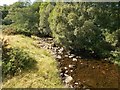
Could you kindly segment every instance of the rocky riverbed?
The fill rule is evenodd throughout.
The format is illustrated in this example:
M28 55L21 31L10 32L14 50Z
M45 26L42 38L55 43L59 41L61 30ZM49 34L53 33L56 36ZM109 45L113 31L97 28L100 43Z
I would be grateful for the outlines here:
M36 40L33 44L37 46L38 47L46 49L50 49L51 52L55 57L59 64L58 69L59 67L60 73L60 75L62 80L65 85L65 87L76 88L118 88L118 77L119 75L118 70L118 66L114 64L109 61L102 60L86 59L82 58L81 56L77 56L72 53L69 52L71 51L67 51L62 47L56 46L52 38L36 38L34 37L35 41Z

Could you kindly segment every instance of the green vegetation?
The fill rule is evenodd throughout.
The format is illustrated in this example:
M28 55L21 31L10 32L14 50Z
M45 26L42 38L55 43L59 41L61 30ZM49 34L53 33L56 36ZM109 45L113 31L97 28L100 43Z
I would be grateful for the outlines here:
M3 61L4 64L3 65L4 69L3 73L7 74L6 73L6 71L9 72L16 72L17 75L13 75L15 76L10 79L6 79L8 80L3 81L3 87L8 88L42 88L48 87L47 88L53 87L56 88L63 87L61 83L61 81L58 74L57 64L55 60L50 53L50 52L43 49L38 48L33 45L34 40L28 37L21 35L15 35L14 36L10 36L6 37L9 38L9 43L10 47L14 48L9 55L10 55L10 59L5 57L3 57L3 60L4 60L7 59L7 63L6 63ZM7 53L3 52L4 55ZM21 71L17 72L19 68L19 70ZM9 70L9 68L11 69L13 70ZM35 59L32 59L33 57ZM18 48L17 50L15 49ZM24 69L27 68L26 70ZM32 63L31 61L32 60Z
M40 29L39 27L40 31L39 29L41 36L51 36L51 31L49 26L48 19L49 15L52 10L54 6L53 7L52 3L48 2L49 3L44 2L42 4L41 2L40 8L40 12L39 10L40 14L40 20L39 25Z
M17 2L9 6L5 5L0 7L2 14L2 19L1 17L2 25L2 30L4 35L7 35L8 40L1 39L2 41L3 56L2 59L3 68L2 73L3 71L4 82L3 87L25 87L33 87L37 88L48 87L46 88L53 87L63 87L60 79L58 74L57 63L52 55L49 50L45 50L34 46L34 39L31 38L32 35L39 37L52 37L57 44L66 48L66 50L69 50L78 55L84 54L88 59L86 53L93 58L102 59L106 59L111 61L119 65L120 65L120 29L119 22L120 24L119 2L97 2L99 3L91 2L35 2L31 4L29 0L25 0L25 2Z
M113 33L117 31L119 27L118 26L118 21L119 23L118 16L118 3L66 3L57 3L57 4L54 9L50 15L49 19L50 27L52 31L53 37L55 37L55 40L62 45L66 46L65 47L75 51L78 50L77 52L82 49L84 50L88 50L91 54L93 52L99 57L105 58L110 56L110 52L115 48L117 48L110 44L113 43L115 44L119 42L118 41L114 43L111 37L107 36L112 33ZM108 33L108 35L107 34L104 33ZM104 18L104 22L103 20ZM109 42L108 40L109 38Z

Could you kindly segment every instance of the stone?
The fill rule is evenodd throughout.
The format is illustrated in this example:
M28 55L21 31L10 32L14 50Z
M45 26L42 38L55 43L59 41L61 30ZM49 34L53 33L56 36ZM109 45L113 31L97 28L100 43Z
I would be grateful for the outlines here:
M63 47L59 49L59 51L63 52L64 48Z
M76 65L69 65L69 68L72 68Z
M64 74L65 77L70 76L68 74Z
M66 70L65 73L68 73L68 70Z
M59 54L56 58L61 59L62 58Z
M81 57L79 56L77 56L75 57L81 59Z
M68 57L68 55L65 55L65 57Z
M73 61L77 61L77 59L75 58L73 58Z
M70 83L73 79L71 76L67 76L65 80L66 85L67 84Z
M78 82L73 83L77 85L78 85Z
M92 68L95 69L94 65Z
M75 56L76 55L72 54L68 57L71 58Z
M69 58L72 58L74 56L69 56Z
M82 62L79 64L84 64Z
M68 67L64 67L65 71L67 68Z
M73 70L70 70L70 72L73 72Z

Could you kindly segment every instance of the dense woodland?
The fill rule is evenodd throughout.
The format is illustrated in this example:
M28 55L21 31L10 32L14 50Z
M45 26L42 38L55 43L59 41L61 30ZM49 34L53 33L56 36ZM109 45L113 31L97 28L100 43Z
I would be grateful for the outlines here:
M103 59L108 60L117 64L120 65L120 10L119 12L120 6L118 2L37 2L31 3L28 1L25 2L17 2L13 4L8 6L9 5L0 6L0 9L2 13L2 30L3 34L8 35L16 35L21 34L30 37L34 35L34 36L41 37L50 37L54 39L55 44L63 47L67 50L69 50L73 52L73 53L80 56L82 51L82 55L87 56L84 58L90 58L88 57L94 58L97 60ZM7 44L6 46L7 41L3 40L4 42L2 47L3 49L3 61L2 59L3 67L3 73L4 75L11 74L15 73L18 69L19 68L25 68L24 64L27 64L29 59L33 60L26 54L21 50L18 49L20 48L14 48L10 49L6 48ZM21 61L20 65L16 66L14 63L15 63L15 58L19 58ZM25 56L21 55L23 52ZM12 63L11 67L10 68L10 63Z

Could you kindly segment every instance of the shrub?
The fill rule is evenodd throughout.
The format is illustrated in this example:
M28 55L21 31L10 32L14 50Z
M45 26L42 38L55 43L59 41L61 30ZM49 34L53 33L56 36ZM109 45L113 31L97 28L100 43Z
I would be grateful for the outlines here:
M14 48L9 45L8 40L9 39L4 39L3 37L2 42L2 52L3 50L2 57L2 68L3 80L4 78L5 77L9 75L12 76L16 74L17 73L21 72L22 71L28 70L34 67L35 63L35 60L28 55L28 53L27 53L23 50L19 48Z
M102 16L100 17L97 16L99 12L96 7L99 7L97 3L62 3L57 3L57 4L54 8L51 14L50 15L49 19L50 27L51 28L53 37L55 37L55 40L62 45L63 45L67 48L77 52L78 54L78 51L83 50L89 51L90 53L93 52L100 57L105 57L109 56L110 51L112 48L112 47L109 42L106 42L103 34L101 33L104 31L102 31L104 27L101 26L103 23L100 25L99 24L98 20L100 21ZM108 15L104 16L105 17ZM108 47L110 48L107 48Z
M49 2L43 2L42 4L41 2L40 8L40 12L39 10L40 16L39 20L40 18L39 25L39 31L42 37L43 36L51 36L51 31L49 25L48 19L49 15L53 8L53 5Z
M111 51L112 57L111 58L114 62L120 66L120 46L118 49L117 47L115 51Z

